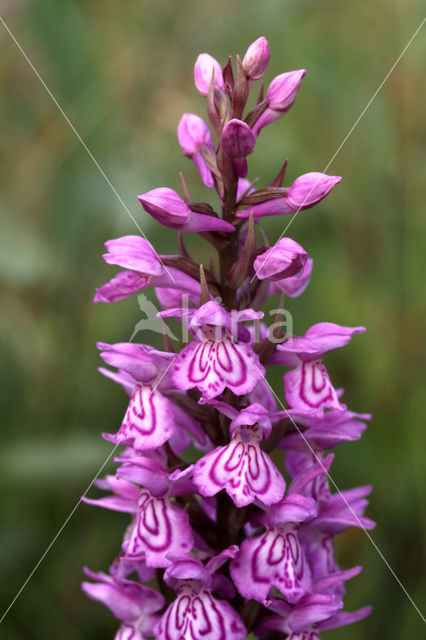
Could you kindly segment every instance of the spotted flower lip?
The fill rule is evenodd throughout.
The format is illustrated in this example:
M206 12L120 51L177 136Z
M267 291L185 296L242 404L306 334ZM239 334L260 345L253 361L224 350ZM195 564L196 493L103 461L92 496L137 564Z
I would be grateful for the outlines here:
M263 439L264 429L269 436L271 428L271 423L266 409L258 404L252 404L233 417L230 427L232 438L228 445L218 447L198 460L194 467L193 479L201 495L205 497L215 495L224 488L237 507L247 506L257 500L267 505L274 504L282 500L285 489L285 481L275 465L267 454L261 450L260 445ZM209 402L225 414L233 413L231 407L225 403L213 401Z
M290 238L285 237L279 240L275 245L256 257L254 264L254 268L256 275L260 280L267 279L273 281L280 280L285 278L301 276L308 258L308 254L299 244Z
M165 226L172 229L183 232L198 232L211 231L230 232L234 231L234 226L222 219L212 216L193 212L187 203L172 189L160 187L147 192L138 196L139 200L146 211L159 222Z
M284 383L286 399L292 409L298 410L321 409L334 409L342 412L346 409L345 405L340 403L339 396L330 379L327 371L321 360L322 355L333 349L345 346L351 339L352 335L364 332L365 327L345 327L332 323L321 323L311 326L303 337L292 337L285 342L277 345L277 350L270 362L294 367L284 375Z
M167 567L170 563L168 557L169 553L175 554L188 553L192 548L194 541L188 516L186 512L172 504L169 497L190 491L190 486L187 479L192 471L191 467L173 474L168 474L156 461L141 455L139 458L127 460L121 458L122 464L117 471L119 478L141 485L135 518L129 537L123 542L123 550L129 559L144 559L148 567Z
M214 589L221 596L229 598L233 596L233 589L231 583L225 576L215 573L229 558L234 558L239 547L231 546L212 558L204 565L196 558L185 556L175 557L169 556L171 563L164 573L164 581L177 592L177 598L168 608L155 628L155 635L158 640L179 640L184 637L190 640L197 640L202 637L206 640L246 640L247 632L242 621L234 609L224 600L219 600L211 594Z
M315 499L301 495L300 491L316 477L328 470L332 458L329 457L323 465L315 464L294 478L283 500L269 508L266 513L266 531L262 535L244 539L239 552L230 567L232 578L238 590L243 597L257 600L261 602L265 601L273 586L283 593L290 603L295 603L312 590L311 572L298 538L298 529L300 524L313 518L318 513Z
M260 536L245 539L241 545L239 554L231 563L230 570L233 581L241 595L245 598L265 602L273 586L284 595L290 603L295 603L312 589L310 570L297 537L297 525L288 523L279 527L268 528L265 533Z
M207 399L216 398L227 387L237 395L249 394L263 377L265 372L258 356L248 344L234 342L232 337L236 332L239 337L251 338L247 328L238 326L240 322L261 317L262 313L247 309L239 312L234 316L215 301L210 300L197 310L177 308L160 312L159 317L182 316L189 320L189 326L197 340L185 346L176 357L170 367L172 380L177 388L183 391L197 387Z
M177 133L179 143L182 149L183 154L191 159L199 172L203 182L209 188L213 187L214 182L212 174L203 156L202 151L204 147L213 150L214 146L213 139L209 128L205 122L196 114L186 113L183 114L178 126Z
M114 375L117 382L124 383L126 389L130 394L130 401L119 430L116 434L103 433L103 437L117 444L129 444L140 450L148 450L162 445L172 437L176 428L176 413L173 403L163 395L162 391L170 386L170 378L167 374L169 367L174 355L166 352L160 352L148 346L129 343L120 343L113 345L98 343L102 359L108 364L119 369L119 373ZM123 378L123 372L128 375Z

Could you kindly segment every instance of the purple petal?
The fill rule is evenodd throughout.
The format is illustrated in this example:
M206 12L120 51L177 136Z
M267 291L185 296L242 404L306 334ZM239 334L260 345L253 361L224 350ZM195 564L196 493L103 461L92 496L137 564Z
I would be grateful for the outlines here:
M197 89L202 96L207 96L210 85L212 79L212 75L214 75L214 87L219 89L224 90L224 84L221 66L218 61L208 54L206 53L198 54L194 67L194 82Z
M173 229L179 229L189 223L192 217L192 211L180 196L173 190L169 188L157 188L138 196L139 200L146 211L162 224Z
M203 590L198 593L187 587L167 609L155 631L157 640L198 640L202 638L206 640L246 640L247 632L239 616L226 601L215 599L208 590Z
M172 378L177 388L184 390L196 387L200 390L205 398L213 398L219 395L227 387L237 395L243 395L251 392L256 385L264 376L264 369L254 351L247 345L234 343L228 337L220 341L211 341L207 340L201 343L195 342L188 344L178 355L172 366Z
M254 268L257 277L261 280L265 279L278 280L294 276L301 275L308 258L306 251L296 242L289 238L282 238L272 247L268 249L257 257L254 262Z
M297 633L309 628L310 626L329 619L343 604L331 594L313 594L307 596L293 608L288 618L288 625L291 630Z
M269 413L273 413L277 411L277 407L274 395L271 390L271 389L266 380L262 380L264 381L259 382L250 395L250 401L254 403L258 403L263 405Z
M212 188L214 184L213 176L202 153L198 152L193 155L192 160L199 173L202 180L206 187Z
M141 485L145 489L146 489L153 495L157 497L162 497L169 491L170 484L167 472L163 469L157 461L146 456L137 455L129 458L121 457L115 459L123 463L117 470L117 474L118 478L127 480L127 481ZM138 499L140 498L140 493Z
M235 430L238 427L258 424L262 429L264 437L268 437L272 428L271 421L268 410L265 407L258 403L253 403L240 411L238 415L233 418L230 427L231 435Z
M249 155L254 151L255 143L255 138L249 126L244 122L235 118L234 118L227 122L223 129L222 136L222 147L226 155L232 158L244 158Z
M121 385L129 396L131 396L133 392L134 388L137 383L136 379L125 371L121 371L115 372L105 368L101 367L97 369L101 373L106 377L111 379Z
M283 73L274 78L268 88L267 93L268 107L273 110L286 112L291 107L294 102L303 78L306 73L305 69Z
M260 449L259 442L244 443L238 433L228 446L217 448L203 457L195 464L193 479L201 495L206 497L214 495L224 488L237 507L242 507L252 503L257 498L267 505L274 504L282 499L285 489L285 481L267 454Z
M312 172L303 175L295 180L289 189L287 199L289 204L294 211L302 210L312 207L324 198L331 190L335 185L341 181L341 177L337 176L329 176L325 174L316 172Z
M189 553L193 545L192 531L187 513L173 505L166 498L155 498L148 492L142 490L139 502L136 521L129 540L122 545L127 557L144 557L147 565L151 567L167 567L170 563L166 556L170 554L178 556L185 553Z
M197 580L207 587L212 588L212 577L210 573L198 559L188 556L183 556L180 558L175 559L171 565L166 570L164 574L164 580L168 586L174 588L179 580Z
M302 273L296 276L286 278L272 282L269 291L269 296L277 295L281 292L292 298L296 298L304 292L310 282L313 265L313 259L308 258L304 266Z
M179 143L182 149L183 154L191 159L197 168L205 185L210 188L213 186L213 177L201 152L203 146L213 149L214 145L210 131L206 123L198 115L185 113L182 117L177 130Z
M235 558L238 552L238 546L232 545L221 552L209 560L206 565L206 569L212 574L219 570L229 559Z
M354 612L347 612L343 611L338 613L331 618L323 622L318 625L319 630L326 630L340 627L348 625L359 621L370 615L372 611L372 606L367 606Z
M289 523L299 523L315 515L316 515L316 506L315 502L312 498L303 496L298 494L293 493L287 495L282 502L276 505L268 511L267 516L268 523L271 527Z
M129 580L112 578L100 572L94 573L86 569L85 573L94 579L101 581L96 583L83 582L82 587L83 591L91 598L100 601L110 609L116 618L124 622L131 622L140 618L142 614L149 615L154 613L164 606L164 599L161 594L150 588Z
M112 345L105 343L98 343L98 348L101 349L100 356L106 364L121 370L125 371L129 374L136 380L142 382L148 382L154 379L159 373L159 369L153 358L145 351L141 345L130 343L117 343Z
M165 270L158 256L151 244L144 238L140 236L131 235L109 240L105 244L109 253L103 255L104 260L109 264L116 265L127 269L145 274L154 275L160 275Z
M296 353L301 358L305 360L312 360L320 358L322 355L331 350L342 347L348 344L354 334L363 333L366 329L363 327L345 327L332 323L325 322L316 324L309 328L303 337L293 337L278 346L279 351L291 353Z
M252 80L257 80L263 77L270 60L270 51L268 42L265 37L260 37L249 46L243 58L242 65L246 75Z
M344 411L345 406L340 404L338 397L324 366L320 361L315 361L311 362L303 362L295 368L287 372L284 377L285 398L291 408L305 410L325 408L335 409Z
M294 213L294 209L289 206L286 197L281 197L279 198L275 198L253 205L242 211L237 212L236 216L239 218L249 218L252 212L255 220L267 216L286 215Z
M196 153L201 145L205 145L212 149L215 148L210 130L206 123L197 115L188 113L184 113L179 123L177 131L178 139L180 145L185 156L191 157Z
M175 427L174 420L174 410L173 403L149 385L136 385L121 426L118 432L108 438L117 444L128 444L141 451L154 449L162 445L173 435Z
M96 293L94 297L94 302L105 302L103 303L115 302L142 290L149 284L149 278L145 275L131 271L123 271L119 273L107 283L96 289Z
M191 219L186 224L181 227L171 227L182 231L183 232L201 232L210 231L231 232L235 230L235 227L231 224L220 218L213 216L196 213L192 213Z
M311 589L311 581L309 569L299 543L294 525L286 525L281 530L273 529L258 537L247 539L242 543L239 554L232 562L230 568L232 578L238 590L243 597L263 602L267 597L272 586L276 587L292 603L296 602Z

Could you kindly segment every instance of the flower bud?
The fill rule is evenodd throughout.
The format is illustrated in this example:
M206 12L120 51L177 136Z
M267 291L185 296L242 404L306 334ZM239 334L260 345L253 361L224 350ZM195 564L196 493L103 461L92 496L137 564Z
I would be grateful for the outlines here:
M227 155L232 158L238 158L245 157L253 152L255 144L255 138L249 126L244 122L235 118L234 118L225 125L222 135L222 148Z
M137 197L145 210L161 223L172 228L177 228L188 223L191 217L192 212L190 208L179 195L173 190L169 188L157 188Z
M169 188L157 188L137 197L145 210L160 223L169 228L184 232L222 231L227 232L233 231L234 227L229 223L218 217L196 213L189 206L175 191Z
M209 88L212 78L212 74L214 74L214 86L218 89L225 90L221 66L218 61L208 54L204 52L197 57L194 67L194 82L197 89L202 96L207 96Z
M289 189L287 197L287 204L294 210L306 209L315 205L325 197L337 183L341 181L341 177L337 176L330 176L326 174L318 172L310 172L299 177L295 180Z
M267 279L274 281L302 274L308 255L304 249L296 242L290 238L285 237L281 239L273 246L257 257L254 262L254 268L257 276L260 280Z
M182 117L178 126L177 133L179 143L182 149L183 154L191 159L194 163L199 172L204 184L210 189L213 185L213 177L200 150L203 145L214 150L214 145L210 130L205 122L198 115L185 113Z
M302 80L306 72L305 68L300 70L294 71L281 74L274 78L268 88L267 93L268 107L273 110L285 112L290 109L295 100L298 91Z
M252 80L257 80L263 77L270 60L270 51L268 42L265 37L260 37L249 46L242 62L244 71L247 77Z

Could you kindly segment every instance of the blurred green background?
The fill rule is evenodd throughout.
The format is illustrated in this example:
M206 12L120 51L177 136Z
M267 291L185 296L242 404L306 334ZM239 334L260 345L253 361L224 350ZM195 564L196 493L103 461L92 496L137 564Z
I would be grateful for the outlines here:
M207 51L224 63L229 54L244 53L248 44L261 35L267 36L273 53L266 80L283 71L304 67L309 70L293 110L261 134L248 176L269 183L285 158L289 158L287 185L299 174L323 169L421 21L421 3L414 0L279 0L151 1L3 0L1 14L119 193L160 253L175 252L174 235L144 215L135 195L161 185L179 189L178 170L183 168L194 199L206 197L194 168L180 153L175 134L182 111L203 114L204 102L192 86L192 66L198 52ZM0 397L3 435L0 459L2 484L0 545L1 607L5 610L112 448L99 434L117 429L127 402L121 390L98 374L95 341L127 341L141 316L135 297L110 306L92 304L93 290L116 272L101 261L104 240L138 231L2 25L0 25L1 122L0 235L1 321ZM306 294L290 303L296 334L318 321L365 325L369 332L326 358L326 364L336 384L347 389L345 397L351 409L374 412L374 419L361 442L340 446L331 472L340 489L371 482L375 487L368 515L379 523L372 537L414 600L422 605L421 561L425 540L421 355L424 252L421 181L426 166L422 148L424 30L417 37L327 172L344 176L341 185L312 212L301 212L288 231L315 259L314 275ZM118 549L127 517L80 505L1 625L0 637L10 640L64 640L113 638L116 623L105 608L86 599L80 591L81 565L106 570ZM365 571L348 585L347 608L374 604L373 616L357 625L323 635L332 638L419 638L423 627L419 616L362 530L348 532L339 541L339 560L345 568L362 562ZM288 219L269 219L264 225L271 240L277 239ZM205 256L206 246L197 240L190 245L199 261ZM279 376L273 382L282 395Z

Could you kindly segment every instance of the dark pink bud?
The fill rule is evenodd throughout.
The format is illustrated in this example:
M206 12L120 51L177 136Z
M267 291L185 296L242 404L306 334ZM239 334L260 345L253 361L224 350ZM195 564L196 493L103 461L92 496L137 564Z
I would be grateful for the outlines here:
M200 214L192 211L188 204L173 190L169 188L157 188L137 197L145 210L160 223L167 227L184 232L194 232L215 231L230 232L235 229L231 224L222 219L213 216Z
M232 158L240 158L245 157L253 152L255 144L255 138L249 126L244 122L234 118L225 125L222 135L222 146L225 153Z
M202 96L207 96L212 78L212 74L214 74L214 84L215 88L225 90L223 78L222 69L218 61L207 53L203 53L198 56L194 66L194 82L197 89Z
M247 50L242 63L244 71L247 77L252 80L256 80L262 78L269 63L270 57L270 51L268 42L265 37L260 37L249 46Z
M302 80L306 72L305 68L300 70L294 71L281 74L274 78L267 90L267 98L269 108L275 111L288 111L294 102Z
M187 224L190 220L193 213L189 207L175 191L169 188L157 188L138 196L138 198L145 210L161 223L172 228L178 228L183 225Z
M293 210L306 209L312 207L325 197L337 183L341 181L341 177L337 176L330 176L326 174L318 172L310 172L299 177L295 180L289 189L287 197L287 203Z

